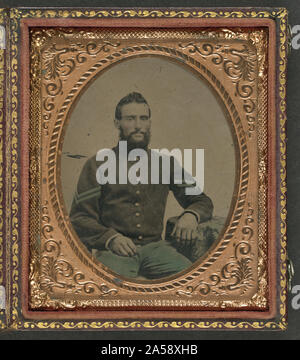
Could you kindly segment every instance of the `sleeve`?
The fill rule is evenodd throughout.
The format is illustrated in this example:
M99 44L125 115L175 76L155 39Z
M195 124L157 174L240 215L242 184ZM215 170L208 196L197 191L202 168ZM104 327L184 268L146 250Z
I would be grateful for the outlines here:
M102 195L102 186L96 181L96 171L97 169L95 156L89 159L85 164L80 175L70 211L70 220L73 227L78 236L83 243L90 251L93 249L103 250L107 248L107 244L119 233L111 228L104 226L101 222L99 201Z
M173 163L173 178L171 181L171 189L175 197L178 202L184 209L183 213L188 212L193 214L196 216L198 223L209 221L212 217L213 211L213 204L210 198L206 194L202 192L198 195L186 195L186 188L192 186L184 182L184 175L185 171L182 168L182 177L183 179L182 184L175 184L174 177L174 161ZM190 175L186 173L188 177L192 177Z

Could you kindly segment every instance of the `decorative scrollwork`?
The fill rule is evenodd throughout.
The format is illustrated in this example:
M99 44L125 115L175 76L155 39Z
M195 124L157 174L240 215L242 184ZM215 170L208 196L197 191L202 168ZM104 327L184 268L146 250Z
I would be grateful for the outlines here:
M96 39L85 44L80 42L74 43L66 36L73 32L69 29L60 30L48 29L31 30L31 48L37 50L32 53L32 58L35 63L38 63L36 53L42 53L43 69L39 69L35 70L33 76L40 72L44 80L44 85L47 95L42 101L43 113L43 121L42 126L48 135L48 123L51 119L54 106L55 97L63 93L64 80L75 70L76 66L85 63L88 57L95 56L100 52L109 53L112 48L116 48L121 44L118 42L114 42L101 39ZM54 37L64 39L64 45L52 44ZM36 81L40 81L40 76L38 76Z
M235 61L227 59L224 59L224 69L226 74L235 80L242 80L251 82L254 81L254 67L256 56L255 52L253 51L247 46L244 43L241 50L232 48L222 50L226 54L234 55L233 56L238 59Z
M187 45L179 44L179 47L183 49L190 48L189 51L190 54L196 54L196 53L200 54L203 58L211 56L212 58L212 62L217 65L221 64L224 60L222 55L217 52L220 48L222 46L218 45L213 45L209 43L205 43L200 45L195 45L194 43L190 42Z
M79 272L74 275L74 279L75 283L81 286L83 286L84 293L90 294L95 292L97 289L103 296L107 295L116 294L118 290L114 289L110 289L106 284L103 284L99 285L91 281L81 282L79 281L85 279L84 275L81 273Z
M249 98L253 92L253 85L250 84L254 82L254 75L257 56L255 50L248 45L242 44L241 48L229 48L224 45L205 43L198 45L192 42L185 44L179 44L179 47L183 49L189 48L189 53L194 54L198 53L201 57L206 58L210 57L212 62L216 65L222 65L225 72L232 80L232 82L236 84L236 95L244 99Z
M50 80L55 79L60 76L67 76L73 71L75 67L75 63L74 59L70 58L65 59L61 58L66 54L76 52L79 50L73 46L61 48L57 48L56 43L47 50L43 51L44 63L45 67L44 72L45 73L44 77L46 80Z
M49 295L54 293L71 294L75 295L96 293L101 298L107 296L115 295L118 291L114 288L110 288L104 283L98 284L90 280L86 280L84 274L76 270L62 255L61 247L62 243L54 239L51 234L54 228L50 225L50 218L48 214L47 203L42 206L42 226L41 233L45 240L40 251L37 242L31 244L31 255L32 259L30 267L31 301L34 307L54 307L58 306L55 300L51 300ZM74 301L69 301L63 306L66 308L75 308L78 302Z
M253 280L252 273L252 268L248 265L251 260L250 258L244 258L242 259L237 261L233 268L228 271L227 267L226 270L228 273L230 279L235 279L236 281L235 282L225 286L220 286L220 289L228 290L232 291L243 287L244 292L250 285L252 280ZM225 268L221 270L225 271Z
M207 281L202 280L195 286L189 286L184 290L178 290L176 295L183 295L190 296L197 292L201 295L205 296L211 293L215 295L221 295L228 294L228 292L239 291L239 295L243 295L246 291L252 287L254 279L253 274L253 267L249 264L253 261L251 254L251 239L254 233L254 231L250 225L254 221L253 217L254 211L249 202L247 216L245 220L245 224L242 229L242 234L247 235L247 239L243 238L244 240L234 243L234 254L231 260L221 268L218 274L212 274Z
M76 271L72 265L61 256L61 247L59 242L49 238L44 244L41 259L41 279L40 281L42 290L52 293L56 287L56 289L64 290L65 293L84 294L90 294L97 291L100 297L102 296L113 295L117 293L117 290L109 288L106 284L98 284L92 281L85 281L85 276L83 273ZM47 223L47 228L50 228Z
M59 47L55 44L43 52L44 69L43 72L45 80L60 80L60 77L66 77L71 74L74 70L76 66L76 62L81 63L85 62L87 56L94 56L101 52L107 53L113 48L119 47L120 43L113 43L109 41L103 41L97 42L90 42L85 45L83 44L71 44L66 47ZM54 96L57 94L57 90L58 86L53 89L48 89L47 93ZM73 54L76 53L76 57L73 56L69 57L69 54ZM54 87L54 83L50 83L48 86Z

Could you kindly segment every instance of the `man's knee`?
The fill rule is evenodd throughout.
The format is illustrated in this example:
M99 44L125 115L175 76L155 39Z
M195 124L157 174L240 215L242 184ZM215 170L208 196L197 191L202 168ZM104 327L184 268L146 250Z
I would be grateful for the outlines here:
M125 277L134 278L138 275L139 268L138 263L136 256L128 257L130 256L120 256L108 250L103 251L99 251L96 256L97 259L110 270L111 270L117 274Z
M186 269L192 264L190 260L178 252L169 244L163 241L150 247L144 257L141 270L142 274L150 278L160 278L173 275Z

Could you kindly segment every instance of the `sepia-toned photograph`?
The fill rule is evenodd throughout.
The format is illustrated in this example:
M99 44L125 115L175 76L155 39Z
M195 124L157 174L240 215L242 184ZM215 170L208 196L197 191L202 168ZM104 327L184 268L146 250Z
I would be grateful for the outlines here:
M94 329L103 330L207 329L283 330L287 328L286 295L291 286L292 265L287 253L286 164L286 80L289 39L287 10L283 8L173 9L31 8L0 9L0 24L7 32L5 48L0 55L4 133L3 152L3 208L7 210L2 222L7 241L0 243L0 288L4 306L0 319L14 329Z
M119 62L100 73L84 90L69 114L63 142L61 164L61 178L63 198L70 217L70 223L78 239L95 258L110 271L119 276L134 280L154 280L176 275L201 262L217 244L231 211L237 174L236 149L232 126L222 101L206 80L185 65L157 56L142 56ZM158 160L158 166L154 167L154 153ZM191 191L192 186L198 187L200 191ZM129 181L132 174L137 175L133 181ZM112 153L113 163L107 163ZM177 174L183 175L181 179L176 178ZM187 174L196 182L189 181Z
M32 76L31 169L34 176L35 162L41 166L41 177L36 176L31 183L31 283L31 303L34 308L93 308L180 307L215 308L236 306L260 309L267 307L266 288L267 277L266 252L267 131L266 106L267 95L265 91L267 31L236 30L192 31L137 30L133 31L91 29L61 29L32 29L32 72L38 76ZM40 224L33 219L40 216Z

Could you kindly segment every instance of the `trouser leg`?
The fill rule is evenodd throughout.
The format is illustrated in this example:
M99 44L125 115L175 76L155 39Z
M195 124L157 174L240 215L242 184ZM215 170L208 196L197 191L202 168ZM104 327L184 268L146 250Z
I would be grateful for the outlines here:
M116 273L125 277L134 278L138 275L139 267L139 255L131 256L120 256L108 250L104 250L102 251L98 251L96 255L97 259L104 265L108 267L108 268Z
M188 268L192 263L184 256L176 251L176 249L167 242L163 240L143 246L140 252L141 258L140 274L150 279L156 279L172 275L177 273Z

